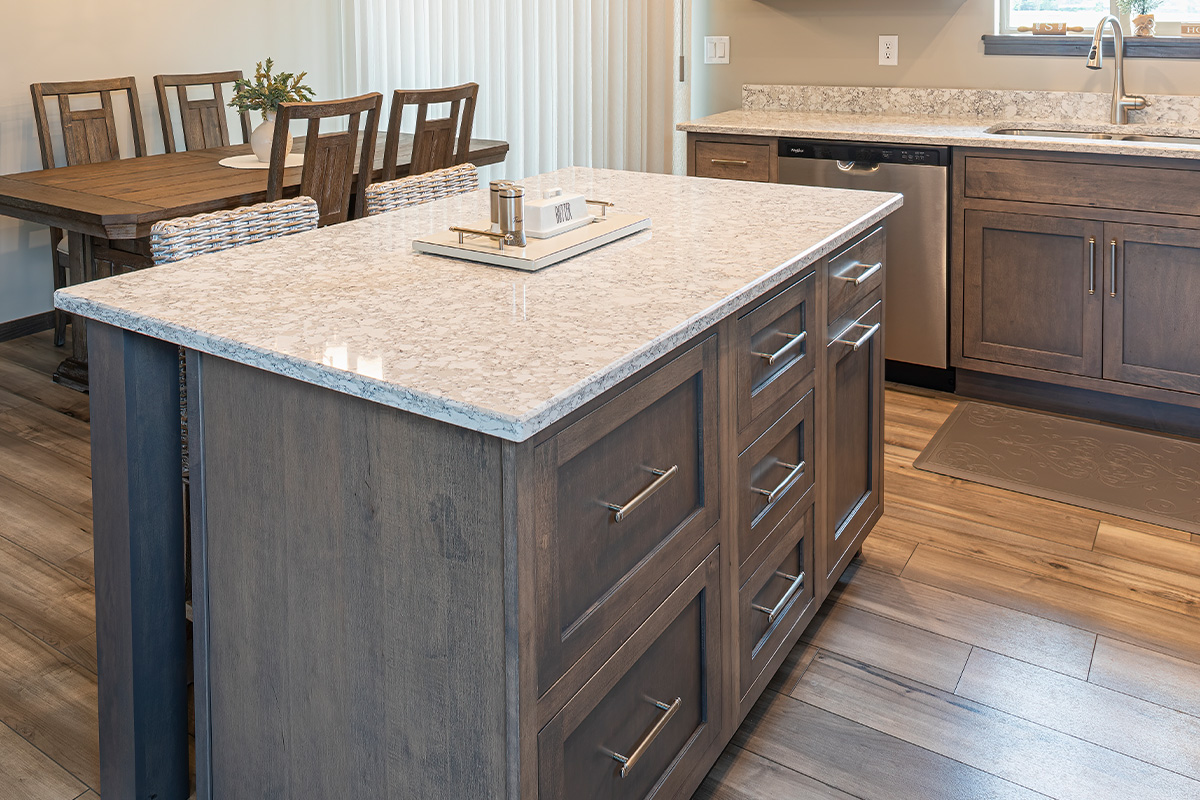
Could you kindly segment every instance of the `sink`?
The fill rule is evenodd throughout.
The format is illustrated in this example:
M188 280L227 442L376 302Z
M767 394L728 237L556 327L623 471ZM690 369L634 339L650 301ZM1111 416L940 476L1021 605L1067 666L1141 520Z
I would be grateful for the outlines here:
M1109 140L1115 138L1110 134L1106 133L1081 131L1044 130L1034 129L1014 128L1012 129L999 129L988 132L994 135L1023 136L1030 136L1056 138L1102 140Z
M1149 135L1134 134L1130 135L1123 135L1116 137L1124 141L1140 142L1172 143L1194 145L1200 145L1200 138L1181 136L1159 135Z
M988 131L990 135L1020 136L1091 140L1110 140L1131 142L1170 143L1200 146L1200 137L1161 135L1111 133L1088 131L1075 131L1023 128L1007 128Z

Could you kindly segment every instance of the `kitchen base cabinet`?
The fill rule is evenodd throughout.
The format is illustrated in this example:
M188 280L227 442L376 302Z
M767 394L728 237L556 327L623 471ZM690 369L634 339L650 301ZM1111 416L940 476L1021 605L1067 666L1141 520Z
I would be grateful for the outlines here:
M838 295L846 312L829 319L829 259L822 258L524 442L509 442L213 356L189 353L189 399L197 658L197 744L199 800L302 796L505 797L514 800L687 798L697 788L859 547L882 509L882 299L880 286ZM848 254L881 252L883 232L876 223L849 242Z
M1200 209L1194 190L1200 183L1200 170L1194 162L1065 154L1021 153L965 149L955 152L954 241L951 269L952 299L951 362L961 370L1175 405L1200 408L1200 333L1190 322L1200 290ZM1074 407L1073 412L1104 417L1108 404L1101 394Z

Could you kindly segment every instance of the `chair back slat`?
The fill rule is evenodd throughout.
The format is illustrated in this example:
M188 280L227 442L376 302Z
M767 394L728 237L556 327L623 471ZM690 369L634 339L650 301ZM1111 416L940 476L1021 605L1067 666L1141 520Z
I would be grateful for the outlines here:
M196 150L231 145L222 85L243 79L242 71L223 72L173 75L155 75L154 80L165 144L167 152L178 152L178 148L169 106L169 89L174 88L177 96L185 150ZM242 143L248 142L251 128L249 111L241 111L239 115L242 133ZM213 97L194 99L188 97L188 88L195 86L210 86Z
M135 157L146 155L146 144L135 80L131 77L91 81L36 83L30 86L35 112L43 165L47 169L56 166L47 105L47 99L57 99L60 130L64 144L64 157L67 165L93 164L120 158L119 139L112 97L113 92L125 93L129 107ZM99 95L101 107L88 109L72 108L72 98L88 95Z
M470 83L455 87L426 90L396 90L393 94L385 147L383 174L384 181L397 178L399 158L399 140L405 107L416 106L417 120L414 131L409 174L414 175L465 163L468 156L479 84ZM448 117L429 119L429 107L442 104L450 104Z
M477 190L479 186L478 171L473 164L468 163L394 180L372 184L366 191L366 215L371 216Z
M154 264L160 265L207 253L216 252L238 246L256 243L281 236L316 229L318 219L317 203L309 197L298 197L228 210L160 221L151 226L150 246Z
M358 97L334 101L306 103L281 103L277 112L268 179L267 200L282 198L287 133L291 120L308 119L300 194L314 198L320 211L320 225L327 225L363 215L365 189L372 182L382 94L372 93ZM348 130L342 132L320 134L320 124L324 118L349 116ZM356 154L358 166L358 192L352 209Z

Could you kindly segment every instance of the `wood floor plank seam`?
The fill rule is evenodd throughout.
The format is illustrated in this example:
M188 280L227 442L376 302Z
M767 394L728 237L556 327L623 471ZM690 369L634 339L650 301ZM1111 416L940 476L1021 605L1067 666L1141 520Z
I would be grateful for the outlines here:
M804 772L747 747L730 744L740 750L745 750L766 761L790 772L807 778L858 800L866 800L862 796L813 775ZM784 697L789 700L794 699L768 689L763 694L759 702L770 693L780 697Z
M977 645L972 645L967 661L963 666L953 691L956 695L964 677L970 658L977 650L982 649Z
M14 728L2 719L0 719L0 724L24 741L28 745L68 775L85 787L84 791L76 796L75 800L85 795L90 791L95 791L99 794L98 790L88 785L86 781L69 770L57 760L48 754L33 741L28 738L20 731Z
M7 614L0 612L0 618L11 624L24 633L47 647L52 649L66 659L92 675L97 675L97 671L88 665L83 663L60 647L48 642L42 637L38 635L24 626ZM85 637L80 641L84 641L90 637ZM71 646L80 642L72 642Z

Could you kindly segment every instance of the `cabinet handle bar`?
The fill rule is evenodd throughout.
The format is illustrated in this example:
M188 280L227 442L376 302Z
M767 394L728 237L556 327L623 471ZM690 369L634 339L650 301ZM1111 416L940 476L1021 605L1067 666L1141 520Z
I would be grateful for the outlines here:
M755 487L751 487L751 491L766 497L769 504L773 503L793 485L803 474L807 463L803 460L794 465L779 461L778 465L788 469L789 473L780 484L776 486L774 490L767 490Z
M870 265L860 262L855 263L834 277L853 283L856 287L859 286L881 270L883 267L883 261ZM849 277L846 273L852 270L866 267L866 271L855 277Z
M773 608L767 608L753 603L751 607L755 610L768 615L769 622L773 623L784 610L798 591L802 588L805 578L805 573L801 572L798 576L793 576L777 571L775 575L791 582L788 590Z
M1117 297L1117 271L1118 241L1114 238L1110 243L1111 252L1110 275L1110 297L1114 298Z
M807 332L805 331L798 334L790 334L784 333L783 336L788 337L789 341L779 350L771 354L759 352L754 352L753 355L757 356L767 361L768 366L773 366L782 360L793 350L802 344L807 339Z
M678 465L674 465L668 470L649 469L651 473L658 476L652 483L623 505L618 505L603 503L605 507L615 511L614 521L618 523L622 521L648 499L657 492L678 473L679 469Z
M668 704L658 701L653 701L653 704L664 712L652 728L638 744L629 756L625 756L618 753L612 753L612 758L622 764L620 774L622 779L627 777L640 759L680 708L682 701L680 697L676 697L672 703Z
M1096 237L1089 237L1090 266L1089 281L1089 295L1095 295L1096 257Z
M748 166L749 162L745 160L723 159L713 158L710 163L715 164L737 166Z
M867 328L867 331L858 340L850 340L843 338L839 338L835 340L839 343L849 345L856 351L857 351L873 337L881 329L881 323L877 323L869 327L861 323L856 323L850 326L852 328Z

